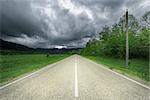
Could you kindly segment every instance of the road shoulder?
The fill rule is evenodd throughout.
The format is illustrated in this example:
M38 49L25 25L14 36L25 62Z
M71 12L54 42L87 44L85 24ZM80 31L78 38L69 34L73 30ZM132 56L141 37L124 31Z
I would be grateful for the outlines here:
M96 62L96 61L89 59L83 56L78 56L86 60L87 61L88 61L102 68L114 73L115 74L116 74L128 80L135 82L137 84L143 85L142 86L147 88L150 89L150 82L145 81L137 77L133 76L130 75L119 70L115 69L111 69L107 66Z

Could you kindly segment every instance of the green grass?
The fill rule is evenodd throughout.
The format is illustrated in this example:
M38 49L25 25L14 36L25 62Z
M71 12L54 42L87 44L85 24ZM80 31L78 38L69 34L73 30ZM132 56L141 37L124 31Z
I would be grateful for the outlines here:
M111 69L116 69L121 71L123 73L121 74L127 73L129 75L136 76L143 79L147 81L149 81L150 76L149 75L149 61L144 59L130 59L130 64L128 68L125 67L125 61L120 59L108 57L96 56L85 56L85 57L90 59L98 63L105 65Z
M61 55L52 55L48 57L46 57L46 54L26 54L22 55L0 55L0 82L8 81L13 79L23 74L28 73L41 68L47 65L58 61L65 58L66 57L70 56L68 55L63 54Z

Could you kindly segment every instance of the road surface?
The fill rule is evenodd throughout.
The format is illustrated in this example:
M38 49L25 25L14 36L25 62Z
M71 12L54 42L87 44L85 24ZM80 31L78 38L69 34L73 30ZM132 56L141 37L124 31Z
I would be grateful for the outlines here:
M50 65L44 69L33 74L23 79L9 84L0 88L0 100L149 100L149 94L150 90L147 88L134 82L129 80L114 73L104 68L100 65L94 64L94 62L88 60L78 55L73 55L61 61L60 61L53 65Z

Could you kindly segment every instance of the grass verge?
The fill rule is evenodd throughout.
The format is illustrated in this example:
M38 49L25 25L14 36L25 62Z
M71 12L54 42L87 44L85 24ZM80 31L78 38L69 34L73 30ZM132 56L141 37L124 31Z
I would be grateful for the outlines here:
M65 58L69 56L69 55L62 54L56 55L51 55L48 57L46 57L46 54L26 54L24 55L0 55L0 83L11 80L17 77L26 73L28 73L41 68L49 64L56 62Z
M125 67L125 61L120 59L108 57L94 56L83 56L94 61L100 64L106 65L108 68L113 69L119 70L123 73L122 74L126 73L133 76L136 76L146 81L149 81L150 76L149 75L149 61L144 59L130 59L130 64L128 68Z

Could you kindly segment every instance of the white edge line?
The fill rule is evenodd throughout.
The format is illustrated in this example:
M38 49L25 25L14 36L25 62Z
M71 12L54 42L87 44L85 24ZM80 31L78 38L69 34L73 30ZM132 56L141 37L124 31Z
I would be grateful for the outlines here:
M93 62L93 61L88 59L81 56L83 58L86 60L87 60L96 65L101 67L102 68L107 70L111 72L124 78L137 84L145 88L150 89L150 87L147 86L132 79L125 76L114 71L102 66L103 65L97 64L99 63Z
M78 94L78 82L77 69L77 58L75 56L75 97L76 97L80 96Z
M47 67L40 68L42 69L39 69L36 71L23 77L16 80L7 84L0 87L0 90L9 86L20 81L25 79L35 74L43 71L47 69L60 63L66 59L70 57L68 57L59 61L46 66Z

